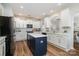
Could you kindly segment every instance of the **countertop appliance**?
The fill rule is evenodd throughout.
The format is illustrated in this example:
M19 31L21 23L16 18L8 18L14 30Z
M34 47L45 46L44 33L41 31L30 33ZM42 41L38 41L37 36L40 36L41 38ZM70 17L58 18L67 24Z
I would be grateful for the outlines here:
M31 24L27 24L27 28L33 28L33 25Z
M27 24L26 28L27 26L26 31L28 33L32 33L33 31L33 24Z

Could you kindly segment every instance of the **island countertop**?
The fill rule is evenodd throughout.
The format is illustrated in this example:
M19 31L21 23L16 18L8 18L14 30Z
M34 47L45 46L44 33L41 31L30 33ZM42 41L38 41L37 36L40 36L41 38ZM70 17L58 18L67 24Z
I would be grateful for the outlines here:
M28 35L32 35L31 36L36 38L41 37L46 37L48 36L41 33L28 33Z

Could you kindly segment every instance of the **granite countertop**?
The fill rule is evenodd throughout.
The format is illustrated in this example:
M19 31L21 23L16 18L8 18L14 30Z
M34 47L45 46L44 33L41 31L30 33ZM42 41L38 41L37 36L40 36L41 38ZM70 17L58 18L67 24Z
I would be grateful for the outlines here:
M44 35L40 33L28 33L28 35L30 35L36 38L41 37L47 37L47 35Z

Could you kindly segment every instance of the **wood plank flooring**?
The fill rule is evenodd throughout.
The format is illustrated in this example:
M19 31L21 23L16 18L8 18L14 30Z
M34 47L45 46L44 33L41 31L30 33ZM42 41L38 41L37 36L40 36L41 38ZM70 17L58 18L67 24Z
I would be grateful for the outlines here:
M14 56L32 56L32 54L30 50L27 45L26 41L16 41L15 43L15 47Z
M74 48L78 50L79 50L79 43L75 42L74 43Z
M78 56L77 55L79 56L79 52L75 50L74 51L72 50L68 52L66 52L50 44L48 44L47 47L47 52L46 56L74 56L72 55L76 56L74 55ZM14 43L15 45L15 47L13 55L16 56L32 56L32 54L30 50L27 45L27 42L25 41L18 41Z

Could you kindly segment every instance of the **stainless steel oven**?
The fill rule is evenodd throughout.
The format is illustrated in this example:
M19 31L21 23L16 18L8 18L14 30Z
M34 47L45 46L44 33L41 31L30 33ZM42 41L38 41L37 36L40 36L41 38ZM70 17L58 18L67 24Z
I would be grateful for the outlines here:
M26 28L27 27L26 29L27 33L32 33L33 31L33 24L27 24Z

